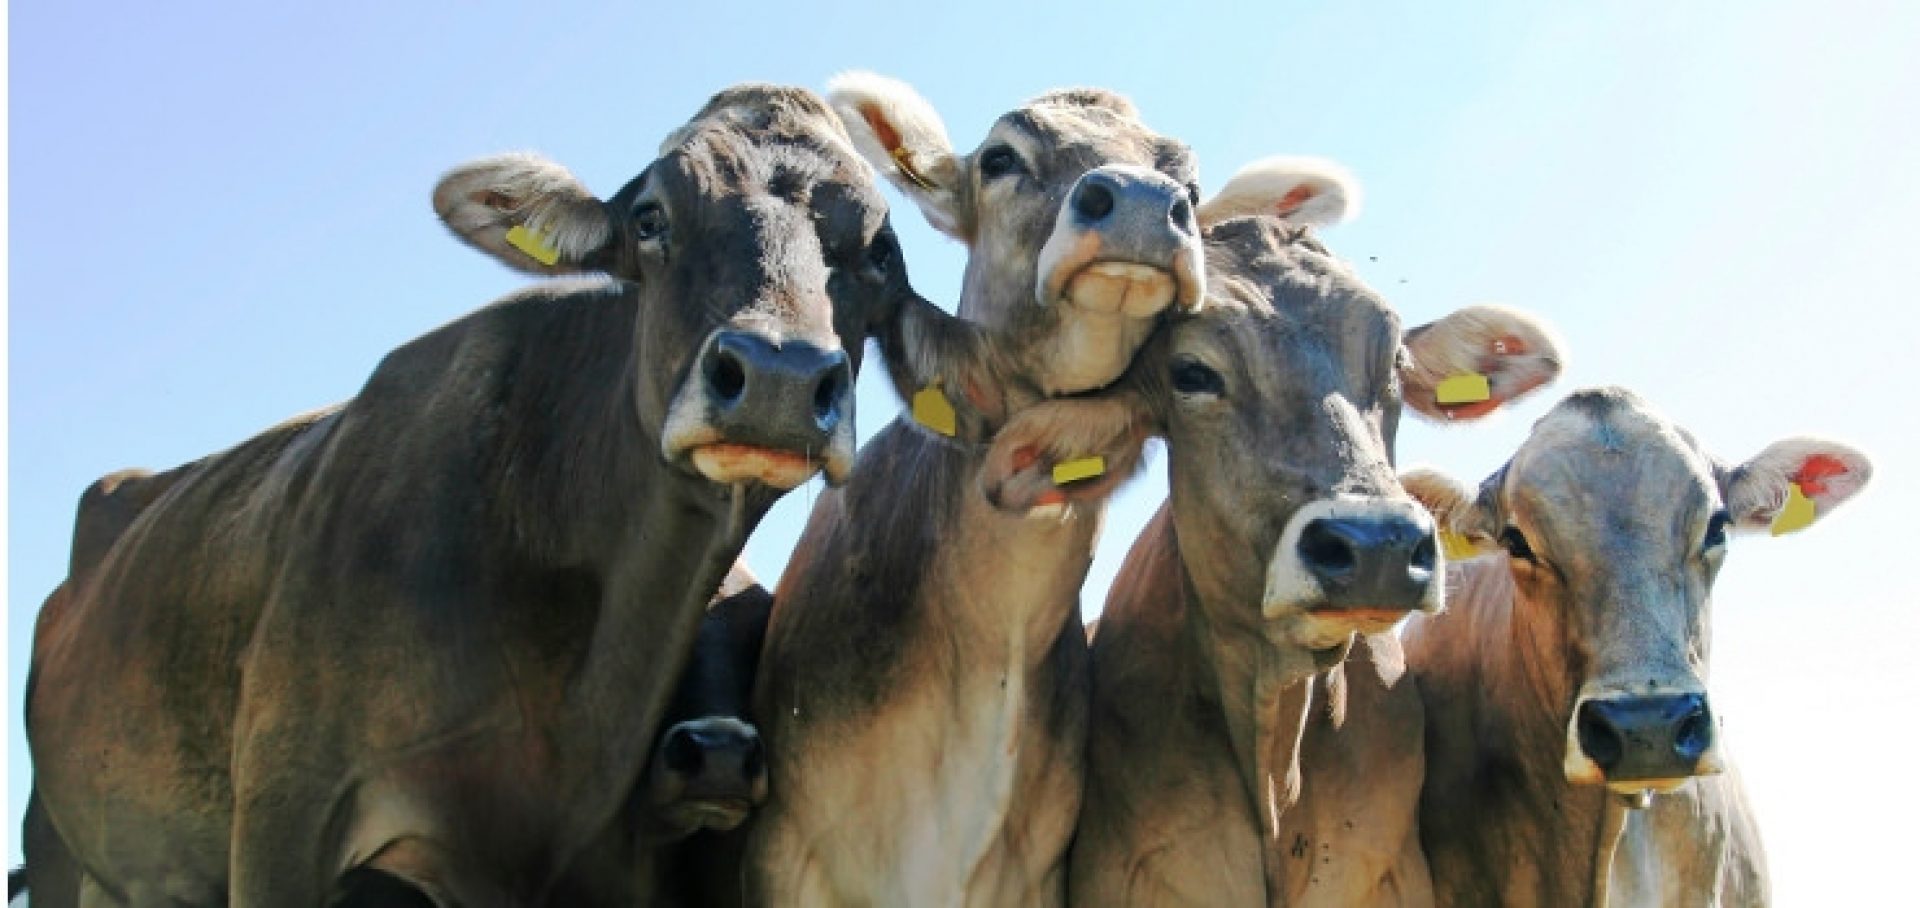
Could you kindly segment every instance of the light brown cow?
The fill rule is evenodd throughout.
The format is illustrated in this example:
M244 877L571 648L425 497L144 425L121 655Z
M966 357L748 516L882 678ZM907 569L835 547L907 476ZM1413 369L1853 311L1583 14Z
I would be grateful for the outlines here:
M1085 644L1078 623L1078 591L1091 560L1101 498L1130 471L1139 451L1109 459L1101 475L1055 497L1081 499L1078 510L1031 521L997 511L977 491L986 452L903 422L888 427L864 449L848 486L822 495L779 585L755 700L771 756L771 796L752 824L746 865L753 902L768 904L1021 905L1059 902L1060 864L1077 810L1084 715ZM858 75L835 82L832 100L870 160L971 251L958 311L1013 349L1000 374L1032 392L1000 409L1008 413L1046 395L1102 386L1121 374L1165 307L1198 306L1202 287L1193 165L1187 148L1146 128L1125 98L1095 89L1051 92L1000 118L976 152L957 154L928 104L899 83ZM1115 441L1063 428L1056 441L1091 452Z
M1410 472L1403 481L1443 524L1491 555L1451 566L1449 613L1411 623L1405 635L1408 661L1425 704L1426 777L1420 823L1440 905L1602 905L1668 905L1759 905L1768 902L1764 857L1737 775L1721 746L1707 693L1711 589L1733 533L1804 526L1851 498L1868 481L1872 467L1860 452L1835 442L1799 436L1776 442L1744 464L1725 464L1631 392L1606 388L1578 391L1541 419L1510 461L1474 490L1427 470ZM1355 716L1353 733L1386 748L1400 748L1414 731L1404 726L1368 727L1368 717Z
M303 906L330 903L538 904L555 891L618 891L631 873L623 861L590 862L634 837L640 821L624 813L707 601L750 530L781 493L818 470L837 482L852 467L851 379L867 336L877 336L903 386L981 371L946 361L978 352L971 332L911 293L879 192L832 112L805 90L750 85L718 94L624 190L603 201L552 162L516 154L455 169L435 191L436 209L461 238L527 272L604 276L528 288L390 352L352 401L275 427L193 466L112 544L96 571L39 620L27 724L43 818L88 877L89 897L106 903Z
M1093 644L1093 708L1086 797L1069 865L1070 900L1081 905L1283 903L1288 843L1275 838L1276 817L1291 797L1294 753L1314 671L1342 658L1355 631L1382 632L1412 611L1440 605L1432 522L1396 483L1390 459L1405 386L1405 404L1435 418L1472 418L1537 387L1558 373L1558 349L1540 325L1512 310L1476 306L1404 335L1392 311L1310 236L1271 217L1246 217L1211 226L1207 233L1210 299L1204 311L1172 320L1164 339L1148 346L1131 374L1145 423L1168 438L1170 501L1141 534L1114 583ZM1489 379L1485 400L1438 405L1425 376L1465 370ZM1028 423L1085 402L1069 400L1022 413L999 435L995 449L1019 446Z

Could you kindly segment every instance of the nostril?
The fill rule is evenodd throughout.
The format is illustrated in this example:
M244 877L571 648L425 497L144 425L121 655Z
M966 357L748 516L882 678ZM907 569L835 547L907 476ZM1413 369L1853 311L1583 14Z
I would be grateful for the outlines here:
M1356 555L1349 541L1330 527L1325 520L1315 520L1304 529L1297 546L1298 553L1305 563L1318 575L1325 577L1340 577L1351 573L1356 565Z
M1429 574L1436 568L1436 544L1433 533L1428 533L1419 540L1414 547L1409 557L1409 561L1411 569Z
M1075 211L1083 218L1089 221L1100 221L1111 213L1115 204L1113 192L1102 180L1083 179L1076 190L1072 202Z
M1177 196L1170 212L1170 221L1176 229L1185 232L1191 230L1193 222L1192 207L1186 198Z
M737 353L722 344L711 349L704 365L705 378L715 398L722 404L732 404L740 399L746 383L746 371Z
M742 761L742 771L744 776L750 779L756 778L764 772L764 753L760 740L756 737L748 739Z
M1592 701L1580 705L1577 733L1581 750L1604 771L1609 771L1618 765L1624 754L1624 742L1611 721L1603 715L1598 702Z
M843 363L827 370L819 380L815 388L812 403L814 416L817 424L824 430L830 430L836 422L841 399L845 393L848 383L848 371Z
M680 773L690 775L698 773L704 762L703 748L693 735L683 728L676 728L669 733L664 750L665 761L668 769Z
M1696 760L1708 750L1712 741L1712 720L1704 702L1696 698L1692 708L1676 728L1673 745L1675 753L1685 759Z

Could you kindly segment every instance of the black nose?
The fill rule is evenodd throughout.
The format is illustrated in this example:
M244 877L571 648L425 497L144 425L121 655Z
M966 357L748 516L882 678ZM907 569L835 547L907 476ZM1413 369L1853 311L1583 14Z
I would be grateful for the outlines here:
M818 451L825 437L835 430L847 409L851 385L851 369L844 351L824 349L801 340L777 344L762 334L736 329L723 329L713 332L695 365L708 399L721 418L716 421L723 431L744 435L733 440L784 448L810 447Z
M1421 607L1434 576L1435 542L1431 527L1400 516L1330 517L1314 519L1303 529L1296 550L1308 573L1316 579L1325 595L1325 606L1385 609Z
M1111 166L1090 171L1080 177L1071 191L1069 203L1076 217L1085 228L1101 228L1103 233L1119 231L1117 239L1123 243L1136 243L1163 238L1169 226L1182 235L1193 231L1192 207L1183 189L1165 176L1138 168Z
M670 730L662 744L662 755L667 768L687 779L689 792L730 791L739 788L750 789L765 772L764 753L758 734L752 727L739 723L718 724L691 722L678 724Z
M1580 748L1612 781L1677 779L1695 775L1698 761L1712 746L1714 733L1712 716L1705 698L1698 693L1586 700L1580 704L1577 717L1577 737Z

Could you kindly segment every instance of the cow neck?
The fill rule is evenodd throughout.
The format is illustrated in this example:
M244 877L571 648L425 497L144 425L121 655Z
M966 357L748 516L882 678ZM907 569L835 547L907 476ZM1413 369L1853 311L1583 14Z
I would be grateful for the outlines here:
M1298 752L1312 700L1310 679L1317 669L1312 652L1287 642L1273 639L1257 616L1253 621L1216 620L1215 611L1224 616L1260 615L1258 596L1244 602L1222 595L1208 596L1182 554L1182 609L1187 616L1180 647L1196 665L1198 677L1211 679L1231 743L1234 765L1257 823L1267 892L1272 896L1284 891L1285 860L1279 839L1279 816L1297 797L1299 782ZM1165 531L1174 534L1171 544L1178 548L1178 535L1169 521Z
M628 289L615 307L600 295L557 301L537 342L521 345L515 366L503 370L504 425L536 428L504 437L498 488L522 492L503 496L512 533L506 539L518 563L584 567L601 581L602 601L582 663L570 681L561 714L552 718L560 770L553 781L555 797L580 806L578 821L556 836L556 855L575 853L616 815L623 799L607 795L636 785L672 685L684 666L708 597L718 587L750 533L779 495L761 487L717 485L667 464L659 454L659 440L643 428L637 407L635 343L608 344L609 337L634 338L638 301Z
M1568 784L1563 769L1567 719L1575 687L1566 649L1565 604L1535 601L1524 596L1514 581L1506 557L1488 556L1450 566L1449 609L1459 617L1440 619L1433 627L1455 626L1453 634L1433 635L1421 644L1424 652L1443 656L1449 651L1474 659L1468 689L1437 692L1438 697L1470 701L1473 714L1484 718L1476 724L1476 739L1470 743L1475 761L1519 767L1522 783L1509 789L1513 802L1500 806L1496 816L1524 816L1531 828L1565 830L1534 844L1546 853L1547 864L1540 868L1543 886L1560 886L1565 897L1594 896L1598 860L1611 857L1621 831L1610 813L1620 809L1604 788Z

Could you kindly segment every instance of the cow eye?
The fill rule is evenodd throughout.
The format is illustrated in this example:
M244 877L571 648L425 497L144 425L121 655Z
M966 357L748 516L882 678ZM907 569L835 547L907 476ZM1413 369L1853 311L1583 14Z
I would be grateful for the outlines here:
M1196 395L1205 394L1218 396L1224 393L1224 380L1218 372L1196 359L1189 357L1180 357L1170 366L1170 378L1175 390L1183 394Z
M658 202L646 202L635 209L631 218L633 232L637 239L644 242L658 239L667 232L668 222L664 209Z
M979 166L983 178L991 180L1019 171L1022 166L1020 159L1011 147L1006 145L996 145L984 151L980 157Z
M1710 551L1724 546L1727 541L1726 531L1730 520L1730 515L1723 510L1712 515L1709 521L1702 545L1703 551Z
M882 277L889 276L899 258L899 246L891 231L883 230L877 234L867 250L867 264Z
M1513 558L1533 562L1537 560L1536 556L1524 535L1518 528L1509 525L1500 533L1499 542Z

